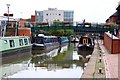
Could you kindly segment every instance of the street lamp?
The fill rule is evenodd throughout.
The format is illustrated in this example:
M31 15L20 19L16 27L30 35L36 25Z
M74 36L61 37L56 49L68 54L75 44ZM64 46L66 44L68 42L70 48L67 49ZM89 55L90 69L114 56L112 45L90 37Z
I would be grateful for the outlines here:
M6 4L6 5L8 9L8 25L6 26L9 26L9 8L10 4Z

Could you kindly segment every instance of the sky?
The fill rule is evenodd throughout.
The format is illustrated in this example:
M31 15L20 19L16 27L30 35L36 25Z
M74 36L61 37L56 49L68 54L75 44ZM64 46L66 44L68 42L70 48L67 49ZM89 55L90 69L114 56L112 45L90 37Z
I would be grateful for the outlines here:
M104 23L112 14L116 12L116 9L118 5L119 0L0 0L0 16L3 16L4 13L7 13L8 9L6 5L6 4L10 4L10 9L9 7L10 13L13 13L13 18L25 18L23 19L29 18L32 16L30 15L35 15L35 10L40 11L47 10L49 8L57 8L59 10L73 10L74 12L74 21L81 21L85 19L88 22L93 22Z

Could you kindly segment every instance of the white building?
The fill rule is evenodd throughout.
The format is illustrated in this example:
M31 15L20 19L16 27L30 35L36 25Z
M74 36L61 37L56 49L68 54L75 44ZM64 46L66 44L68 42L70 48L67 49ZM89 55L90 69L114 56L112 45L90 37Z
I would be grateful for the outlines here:
M48 22L50 26L53 22L53 21L57 20L67 22L73 22L74 15L74 11L58 10L56 9L58 8L48 8L48 10L40 11L35 11L36 22Z

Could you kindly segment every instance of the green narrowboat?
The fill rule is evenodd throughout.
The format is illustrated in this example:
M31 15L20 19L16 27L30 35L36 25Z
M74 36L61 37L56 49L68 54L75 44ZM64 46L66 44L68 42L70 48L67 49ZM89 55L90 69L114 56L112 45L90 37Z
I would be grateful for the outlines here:
M12 56L15 55L24 54L28 53L31 54L31 47L32 49L30 38L27 36L10 36L8 37L0 37L0 59L3 59L7 57L7 58Z

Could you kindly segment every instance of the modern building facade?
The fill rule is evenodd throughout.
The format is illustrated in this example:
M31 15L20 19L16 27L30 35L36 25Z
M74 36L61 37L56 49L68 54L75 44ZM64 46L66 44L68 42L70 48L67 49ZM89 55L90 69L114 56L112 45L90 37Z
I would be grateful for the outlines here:
M35 11L35 19L36 17L35 22L46 22L50 24L48 25L52 25L53 23L53 21L58 21L69 22L73 22L74 18L74 11L70 10L72 11L63 10L59 10L56 8L48 8L48 10L40 11Z

